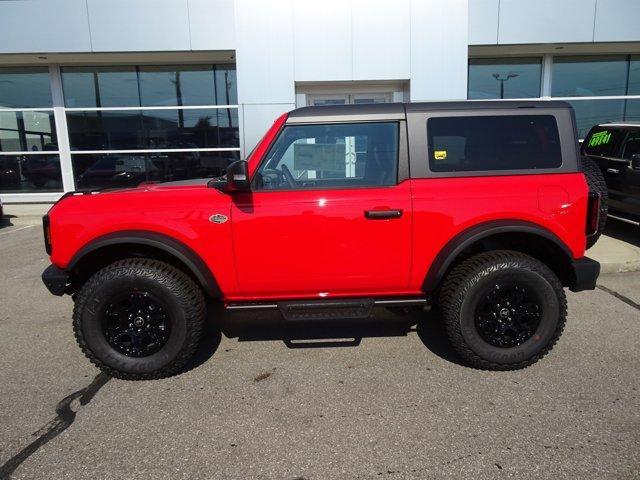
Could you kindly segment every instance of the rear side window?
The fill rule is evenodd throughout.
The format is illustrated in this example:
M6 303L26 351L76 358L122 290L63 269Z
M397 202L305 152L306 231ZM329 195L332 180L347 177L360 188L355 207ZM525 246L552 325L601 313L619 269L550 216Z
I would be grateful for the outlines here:
M427 122L429 166L432 172L459 172L540 169L558 168L563 164L557 123L553 115L503 115L498 116L432 117Z
M592 156L613 157L617 156L624 135L624 131L618 129L605 126L593 128L589 133L583 144L584 153Z

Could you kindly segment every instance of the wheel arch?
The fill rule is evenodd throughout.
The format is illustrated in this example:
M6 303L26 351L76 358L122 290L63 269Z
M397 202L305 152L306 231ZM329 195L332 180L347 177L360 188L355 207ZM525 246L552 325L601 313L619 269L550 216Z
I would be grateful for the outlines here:
M492 250L508 249L522 252L540 260L551 268L565 286L571 285L573 271L571 266L573 259L571 251L565 243L555 234L542 226L530 222L517 220L503 220L484 223L467 228L461 232L448 242L440 251L432 263L425 276L421 289L426 292L431 292L437 289L448 272L458 263L474 254Z
M133 256L147 256L168 262L181 269L194 278L203 289L207 295L213 298L222 298L222 292L213 274L208 266L196 252L181 241L157 232L131 230L111 233L94 239L80 249L71 259L66 270L76 276L76 281L83 283L89 275L113 261Z

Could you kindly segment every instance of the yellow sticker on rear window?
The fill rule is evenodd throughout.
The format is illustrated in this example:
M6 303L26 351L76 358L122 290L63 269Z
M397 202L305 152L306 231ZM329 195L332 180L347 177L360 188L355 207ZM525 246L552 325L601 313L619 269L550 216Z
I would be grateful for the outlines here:
M434 156L435 160L445 160L447 156L447 151L445 150L436 150L438 151L434 151Z

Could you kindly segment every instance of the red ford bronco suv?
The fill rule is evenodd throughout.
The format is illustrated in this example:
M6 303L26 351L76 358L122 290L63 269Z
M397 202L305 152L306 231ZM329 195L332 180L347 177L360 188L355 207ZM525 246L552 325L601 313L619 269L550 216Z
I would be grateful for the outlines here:
M52 263L43 274L43 281L54 295L71 294L75 302L73 325L78 344L91 361L108 374L125 379L157 378L179 372L194 353L201 337L207 299L223 302L228 310L278 309L286 320L368 318L374 307L435 306L440 312L453 347L470 366L504 371L529 366L550 351L564 328L567 307L564 286L574 291L594 289L600 264L584 256L588 238L598 233L599 195L590 193L580 162L573 111L567 103L550 101L496 101L302 107L278 118L245 162L235 161L221 178L142 185L126 190L66 194L44 217L45 242Z

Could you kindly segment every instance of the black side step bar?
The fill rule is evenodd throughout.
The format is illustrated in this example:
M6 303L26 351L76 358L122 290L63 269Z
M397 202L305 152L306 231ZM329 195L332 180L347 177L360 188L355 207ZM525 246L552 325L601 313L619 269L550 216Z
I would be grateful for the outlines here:
M305 300L297 301L284 301L268 303L255 302L245 303L233 303L226 306L228 311L273 310L278 309L286 320L319 320L342 319L364 319L370 317L373 306L392 307L426 306L428 301L425 297L405 298L388 298L378 299L366 298Z

